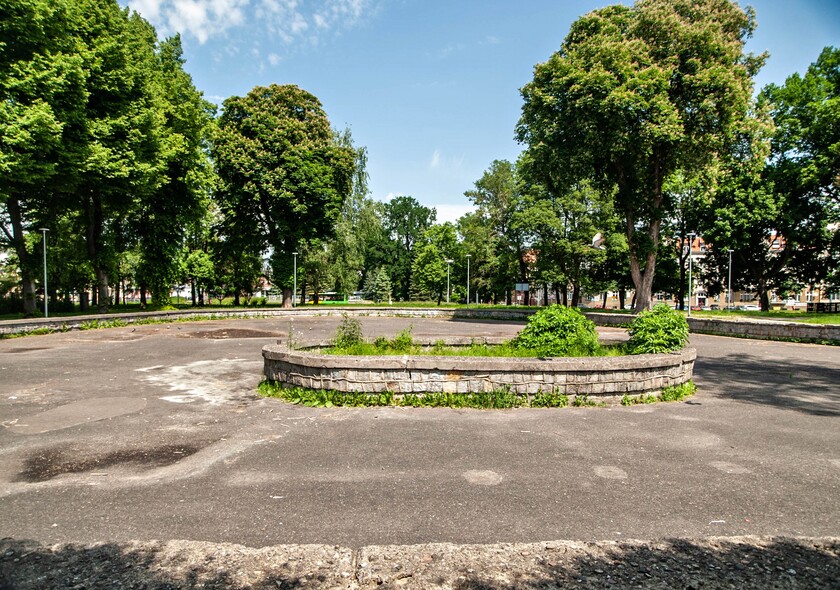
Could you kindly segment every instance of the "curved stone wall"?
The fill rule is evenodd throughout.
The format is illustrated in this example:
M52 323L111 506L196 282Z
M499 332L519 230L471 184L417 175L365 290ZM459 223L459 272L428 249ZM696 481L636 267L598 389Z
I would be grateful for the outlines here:
M573 396L582 395L609 398L626 395L656 394L664 387L680 384L691 379L696 353L692 347L676 353L607 357L533 359L529 358L428 356L345 356L321 354L315 351L290 350L278 345L263 347L264 373L267 379L305 388L376 393L390 391L400 394L433 392L464 393L508 388L514 393L531 395L541 392L555 392Z

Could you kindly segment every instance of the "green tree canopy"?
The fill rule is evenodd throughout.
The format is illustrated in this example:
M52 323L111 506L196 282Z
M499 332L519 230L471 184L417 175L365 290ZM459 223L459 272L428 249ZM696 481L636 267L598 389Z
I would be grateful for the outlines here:
M232 97L224 101L213 152L220 183L219 194L222 211L231 230L240 236L250 236L252 249L260 251L271 250L272 282L284 289L284 305L291 305L292 256L303 240L315 240L331 235L344 203L353 187L354 153L352 149L337 145L327 117L315 96L294 85L273 85L266 87L256 87L244 97Z
M575 22L558 52L535 68L534 79L522 89L524 105L517 131L518 140L528 144L536 169L547 186L557 186L588 178L607 191L615 190L616 210L623 216L633 280L636 290L636 310L649 308L662 220L668 208L663 188L666 178L680 168L690 174L714 165L718 156L734 138L740 121L748 114L752 92L752 78L764 60L744 53L743 48L755 25L752 10L744 11L731 0L640 0L633 7L611 6L591 12Z

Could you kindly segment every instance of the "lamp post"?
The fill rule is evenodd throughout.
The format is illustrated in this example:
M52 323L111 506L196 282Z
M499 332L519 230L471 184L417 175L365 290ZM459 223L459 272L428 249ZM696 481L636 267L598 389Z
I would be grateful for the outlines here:
M727 285L727 311L731 310L731 293L732 295L731 286L731 280L732 258L732 254L733 250L728 248L729 258L728 280Z
M48 230L47 228L39 228L43 236L43 277L44 299L44 310L45 318L49 318L48 309L48 296L47 273L47 251L46 234Z
M297 260L298 252L294 251L293 254L294 258L293 269L293 288L292 307L295 307L296 303L297 291Z
M466 257L467 261L467 282L466 286L467 290L466 295L466 302L468 306L470 302L470 259L471 255L467 253Z
M688 317L691 317L691 308L692 286L692 251L693 241L696 234L690 231L687 235L689 239L688 246L689 270L688 295Z
M447 304L451 303L450 302L450 275L451 263L454 261L451 259L446 259L447 265Z

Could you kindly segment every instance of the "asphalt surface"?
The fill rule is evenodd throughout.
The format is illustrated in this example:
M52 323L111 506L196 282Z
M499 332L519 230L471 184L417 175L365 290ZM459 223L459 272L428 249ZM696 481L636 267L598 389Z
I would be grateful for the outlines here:
M297 342L329 339L339 321L333 317L215 321L131 327L0 340L0 536L43 543L187 539L255 546L313 543L358 547L377 544L537 542L555 539L609 540L748 535L821 537L840 535L840 348L694 335L690 344L699 350L694 376L700 392L687 402L611 408L522 409L499 411L390 408L305 408L255 396L262 369L261 346L290 337ZM500 336L516 334L522 323L362 317L366 336L391 335L412 324L414 336Z

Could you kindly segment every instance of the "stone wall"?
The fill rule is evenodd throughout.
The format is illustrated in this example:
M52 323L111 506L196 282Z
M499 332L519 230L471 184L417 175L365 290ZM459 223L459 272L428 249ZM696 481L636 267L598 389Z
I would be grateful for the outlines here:
M658 393L664 387L680 384L691 379L696 352L690 348L676 353L609 357L563 358L540 359L524 358L429 356L350 356L328 355L313 351L290 350L280 345L263 347L264 373L267 379L305 388L374 393L388 391L402 394L434 392L457 393L477 392L505 388L519 394L535 394L541 392L556 392L572 396L585 395L605 398Z
M242 310L187 310L160 312L148 312L15 320L0 322L0 335L20 334L42 329L61 331L81 329L88 322L107 322L117 320L128 323L153 319L164 321L175 321L189 319L269 318L303 316L338 316L345 313L356 317L387 317L472 319L487 320L525 321L536 311L532 308L511 307L506 309L459 308L455 309L440 308L360 307L318 307L308 306L291 309L261 308ZM711 334L763 339L785 339L833 343L840 344L840 324L810 324L795 322L740 318L736 319L704 317L688 318L690 330L695 333ZM622 326L630 323L635 316L631 314L595 312L586 312L586 316L599 326Z

